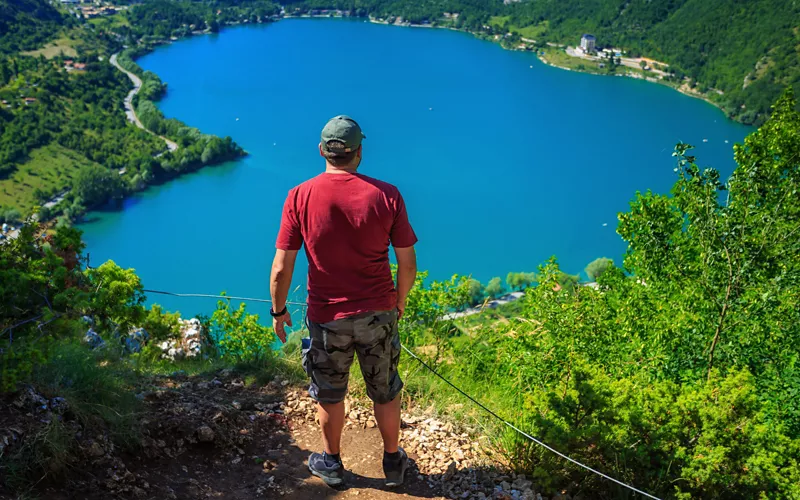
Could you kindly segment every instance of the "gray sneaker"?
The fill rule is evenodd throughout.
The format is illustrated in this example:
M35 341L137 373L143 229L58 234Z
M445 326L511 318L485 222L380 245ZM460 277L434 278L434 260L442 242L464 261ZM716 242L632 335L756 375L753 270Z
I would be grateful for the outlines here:
M400 457L396 459L387 458L384 454L383 463L383 468L386 478L385 485L388 487L395 487L401 485L404 480L404 476L408 468L409 460L407 454L402 448L398 448L398 452L400 453Z
M308 468L312 474L322 479L327 485L332 486L342 485L344 478L344 468L341 460L332 457L324 453L312 453L309 458L308 463Z

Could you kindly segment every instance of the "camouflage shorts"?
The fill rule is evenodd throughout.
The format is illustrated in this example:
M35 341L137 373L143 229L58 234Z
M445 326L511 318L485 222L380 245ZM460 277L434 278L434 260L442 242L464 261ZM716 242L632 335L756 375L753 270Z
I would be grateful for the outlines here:
M303 349L303 365L311 380L309 395L314 399L323 403L336 403L344 400L347 392L350 369L355 351L358 355L361 371L365 381L368 395L375 403L382 404L392 401L404 386L397 369L401 350L397 321L397 311L392 311L378 311L320 324L308 321L310 336L310 345Z

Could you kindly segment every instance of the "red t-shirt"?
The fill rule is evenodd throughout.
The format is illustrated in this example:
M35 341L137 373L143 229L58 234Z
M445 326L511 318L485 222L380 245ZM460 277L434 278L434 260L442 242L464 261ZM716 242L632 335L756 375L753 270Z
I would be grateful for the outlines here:
M396 289L391 275L388 252L389 244L401 248L413 246L417 242L417 238L409 222L403 198L395 186L360 174L339 174L323 173L290 190L283 208L281 224L276 244L277 249L299 250L304 243L308 261L308 318L315 323L323 323L370 311L395 309L396 305Z

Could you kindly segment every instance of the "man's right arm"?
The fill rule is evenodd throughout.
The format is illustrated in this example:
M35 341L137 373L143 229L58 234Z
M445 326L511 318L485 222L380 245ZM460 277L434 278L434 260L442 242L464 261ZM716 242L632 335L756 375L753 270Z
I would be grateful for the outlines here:
M397 263L397 299L398 319L402 318L405 310L406 302L408 295L414 284L417 272L416 256L414 246L400 248L395 248L395 252Z
M276 252L272 267L270 279L270 291L273 304L272 310L275 314L285 309L297 254L303 243L302 231L298 222L297 211L294 202L294 190L291 190L285 201L281 218L281 223L276 243ZM273 317L273 326L276 334L282 342L286 343L286 334L284 324L292 327L292 320L288 312L278 317Z

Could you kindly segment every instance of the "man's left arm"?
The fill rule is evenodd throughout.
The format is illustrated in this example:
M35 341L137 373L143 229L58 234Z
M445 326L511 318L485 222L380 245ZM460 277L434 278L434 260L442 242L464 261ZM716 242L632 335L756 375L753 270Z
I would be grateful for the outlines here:
M410 224L404 201L398 191L396 196L395 217L390 234L390 241L395 250L397 265L397 302L398 320L404 315L407 297L414 284L417 272L416 257L414 246L417 242L417 238Z
M274 312L279 312L286 308L286 303L292 279L293 272L298 251L296 250L289 250L277 249L273 262L271 271L270 290ZM273 317L273 327L276 334L283 344L286 342L286 336L285 325L292 326L292 322L291 317L287 309L286 313L277 317Z

